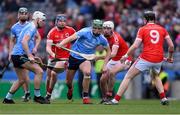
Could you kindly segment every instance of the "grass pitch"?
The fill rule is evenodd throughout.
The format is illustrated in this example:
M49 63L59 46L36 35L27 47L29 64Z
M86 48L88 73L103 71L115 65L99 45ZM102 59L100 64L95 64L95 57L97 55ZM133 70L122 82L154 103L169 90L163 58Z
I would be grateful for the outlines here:
M81 99L76 99L72 102L70 102L66 100L54 100L50 103L52 104L38 104L31 101L26 103L21 101L22 100L15 100L16 104L11 105L7 104L4 104L0 103L0 114L44 114L42 113L49 114L177 114L179 113L180 115L180 101L170 101L170 105L168 106L161 106L159 100L121 100L119 104L117 105L107 105L97 104L101 101L99 99L93 100L91 101L95 104L87 105L83 105ZM2 98L1 101L2 103Z

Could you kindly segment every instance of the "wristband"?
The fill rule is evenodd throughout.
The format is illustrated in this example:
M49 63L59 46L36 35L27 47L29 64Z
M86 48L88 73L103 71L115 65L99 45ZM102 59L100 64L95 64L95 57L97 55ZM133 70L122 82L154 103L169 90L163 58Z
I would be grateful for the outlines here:
M123 56L126 58L130 57L126 54Z

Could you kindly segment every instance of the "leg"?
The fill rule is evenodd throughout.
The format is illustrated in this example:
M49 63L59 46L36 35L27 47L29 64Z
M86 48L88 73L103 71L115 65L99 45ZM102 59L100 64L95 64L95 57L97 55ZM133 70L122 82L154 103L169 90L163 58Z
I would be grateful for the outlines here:
M110 101L104 104L117 104L121 98L121 97L125 91L128 87L129 83L134 77L140 73L140 70L135 67L135 64L133 64L128 71L125 76L122 82L119 87L118 91L113 100Z
M50 81L51 77L51 71L48 67L47 69L47 73L46 82L46 94L48 94L49 90Z
M21 66L29 70L34 72L35 73L34 80L34 101L38 103L44 104L48 104L50 103L46 100L44 99L46 98L41 97L40 88L40 86L42 78L43 71L41 67L37 64L36 63L32 63L28 61L28 62L25 63Z
M41 67L37 64L36 63L32 63L28 61L29 62L24 63L22 66L27 69L34 72L35 73L34 82L34 88L36 89L40 89L40 85L42 78L43 71ZM39 94L36 95L40 96L40 92Z
M29 101L31 97L30 98L29 84L30 80L29 77L28 73L29 75L29 71L27 70L26 70L22 73L24 73L25 81L25 83L23 85L24 93L25 91L24 100L22 101L27 102Z
M48 77L49 81L47 89L46 99L50 101L51 95L55 85L57 81L57 73L59 73L53 70L48 70L48 75L49 79ZM62 61L58 61L60 62L55 63L54 67L57 68L64 68L64 62Z
M101 96L102 92L101 94L100 84L100 80L102 75L102 73L96 73L96 75L98 87L99 90L98 90L100 98L102 98L102 94Z
M106 99L106 94L108 90L108 80L109 78L107 77L111 77L107 74L109 73L103 73L100 79L100 86L102 95L102 99L101 103L103 103Z
M84 61L84 62L80 64L80 69L83 73L84 76L83 81L83 85L82 83L83 89L83 103L86 104L90 104L89 95L89 91L90 81L91 75L90 77L91 71L91 62L89 61Z
M17 75L18 79L18 80L14 82L6 96L3 102L4 103L6 103L13 104L14 102L12 99L13 94L18 90L20 86L22 86L23 83L24 85L25 79L23 72L25 72L25 69L17 68L15 68L15 71Z
M28 70L26 70L24 74L25 78L25 83L23 84L23 88L25 93L29 93L29 84L30 80L28 74Z
M122 96L125 91L128 87L130 81L140 73L140 69L139 71L134 65L132 66L131 67L126 74L125 77L120 85L120 86L118 90L117 95Z
M117 64L110 69L110 76L109 74L110 78L109 76L108 88L108 92L107 96L112 97L113 93L113 89L115 82L115 77L117 73L122 71L129 67L128 65L120 63L119 61Z
M70 100L72 99L73 93L73 84L72 84L74 76L76 72L76 70L74 70L68 69L66 73L66 84L68 88L67 98Z
M78 82L79 94L82 99L82 93L83 87L82 86L83 78L83 74L79 69L78 72Z
M160 98L161 100L161 104L164 105L169 105L169 103L168 99L167 99L165 94L163 85L161 80L158 74L154 72L153 73L154 81L156 88L159 93Z

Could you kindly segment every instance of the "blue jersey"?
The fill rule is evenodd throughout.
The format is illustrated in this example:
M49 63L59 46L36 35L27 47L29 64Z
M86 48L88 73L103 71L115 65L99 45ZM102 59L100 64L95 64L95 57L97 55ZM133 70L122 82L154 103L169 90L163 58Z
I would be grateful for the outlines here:
M107 40L106 39L103 35L95 36L94 36L92 32L92 28L90 27L86 27L88 28L84 28L77 32L76 33L77 37L78 37L74 44L72 46L72 50L82 53L87 54L94 54L96 50L96 47L99 45L103 45L101 46L107 47L109 45ZM76 54L72 53L71 52L71 56L73 56L75 58L80 59L84 59L84 58Z
M17 39L19 37L20 33L25 26L28 25L29 22L26 21L24 24L22 24L19 22L18 22L11 27L11 38L13 38ZM16 42L17 42L17 41L16 40Z
M17 42L14 47L12 51L12 55L23 55L27 53L24 51L24 50L21 42L25 35L31 36L30 37L30 38L28 42L28 45L30 53L32 53L32 51L35 45L34 42L35 44L35 36L37 32L37 28L35 26L33 22L30 23L22 29L22 30L18 38L17 37Z

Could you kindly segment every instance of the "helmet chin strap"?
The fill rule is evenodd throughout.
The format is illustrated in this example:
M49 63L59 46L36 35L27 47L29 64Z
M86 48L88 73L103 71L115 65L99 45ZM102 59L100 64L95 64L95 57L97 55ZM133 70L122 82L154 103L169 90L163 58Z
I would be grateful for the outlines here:
M26 19L21 19L20 22L25 23L26 21Z
M104 33L105 38L106 37L110 37L110 35L108 34L105 35Z
M97 37L98 36L101 34L95 34L93 31L93 35Z
M41 28L39 24L39 20L37 23L37 28Z

